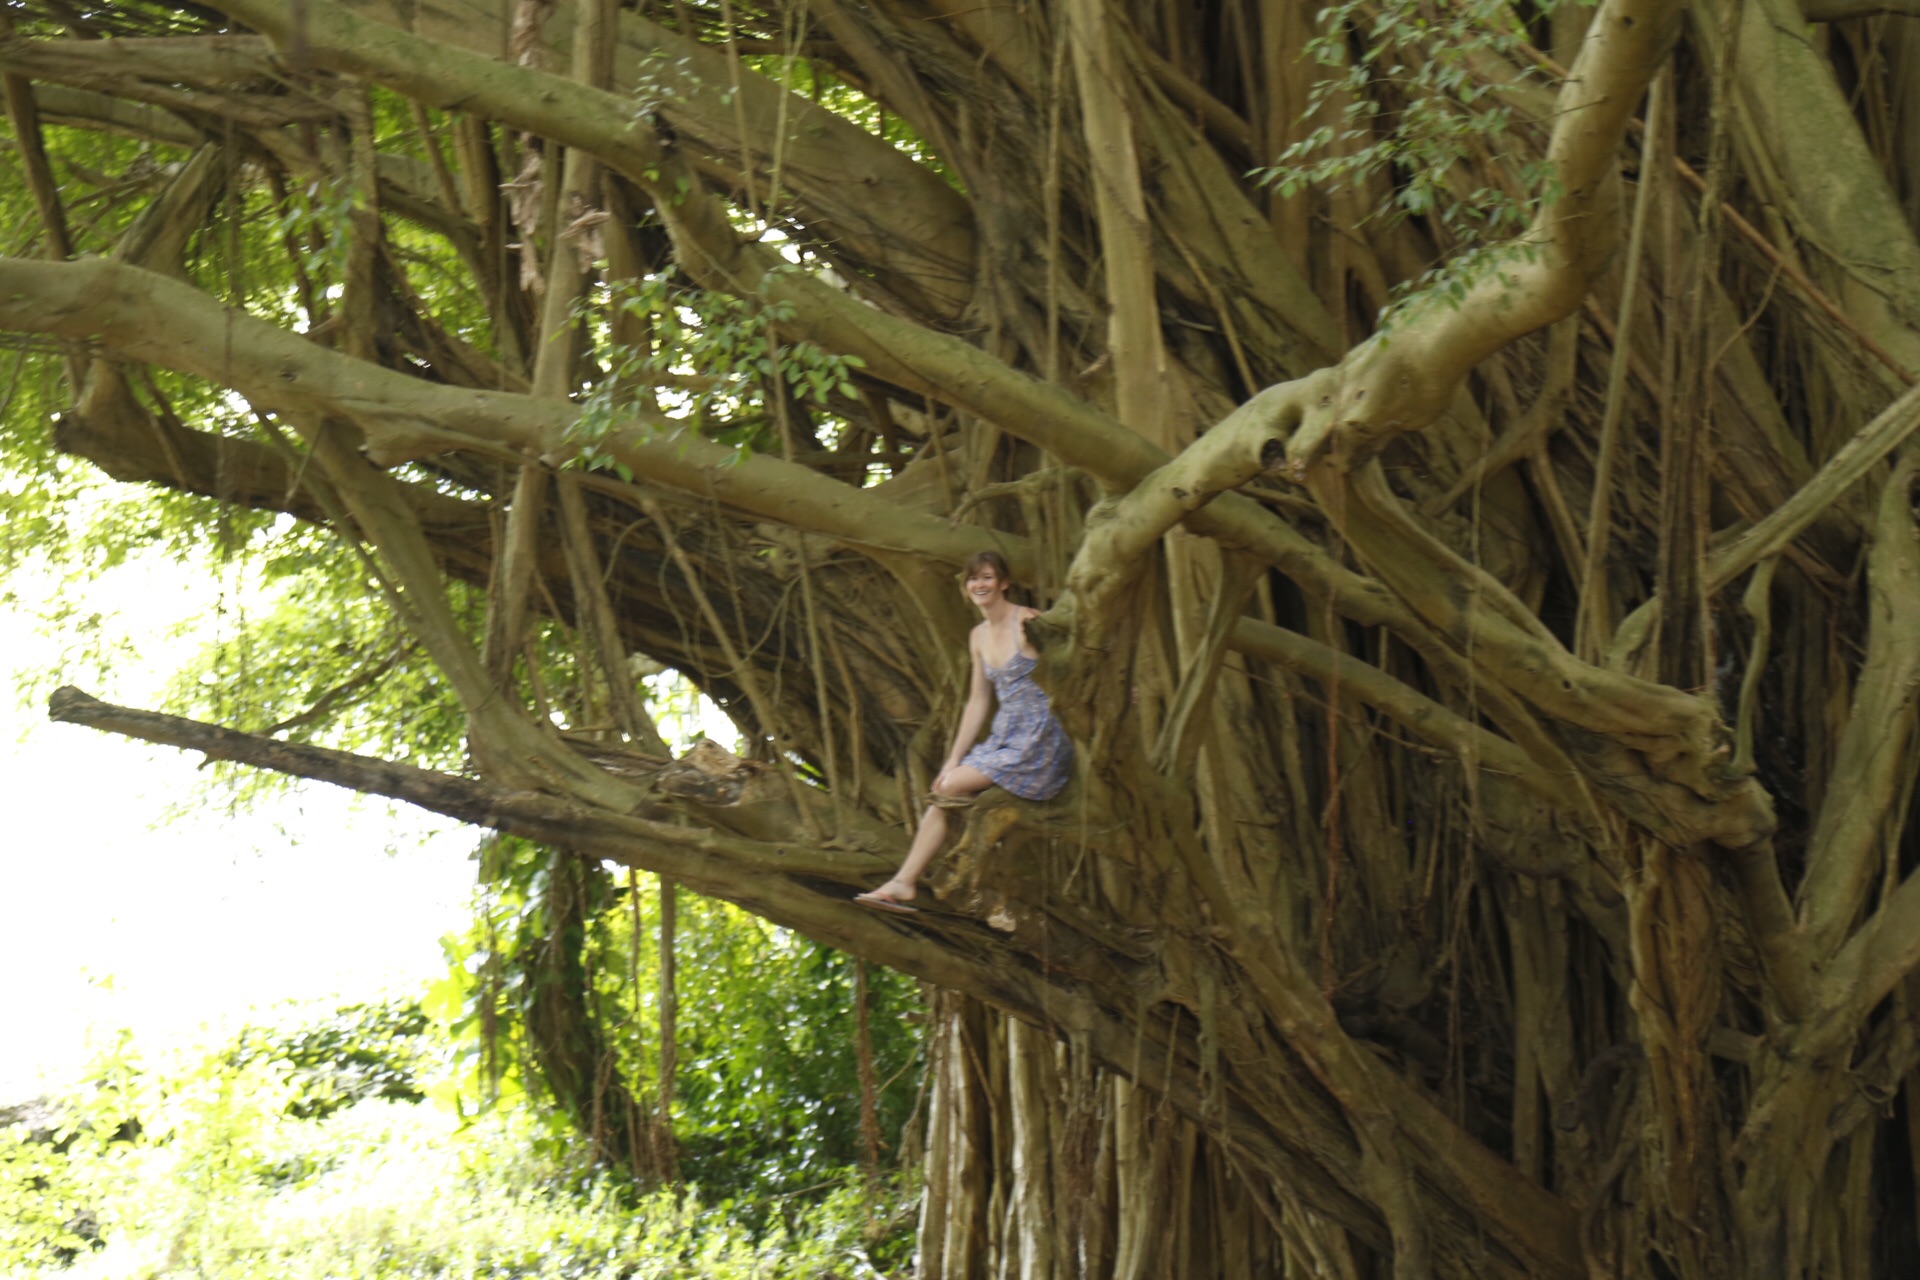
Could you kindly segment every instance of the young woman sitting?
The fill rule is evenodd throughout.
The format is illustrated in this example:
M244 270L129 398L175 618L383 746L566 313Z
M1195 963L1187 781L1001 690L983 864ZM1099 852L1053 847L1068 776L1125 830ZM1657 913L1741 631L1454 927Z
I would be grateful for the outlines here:
M1039 656L1024 636L1024 623L1039 611L1014 604L1006 595L1012 584L1006 562L997 552L982 551L967 561L963 591L984 618L970 633L971 682L969 696L945 764L931 786L936 801L926 809L905 861L886 883L854 900L879 910L911 914L918 879L944 842L949 824L941 800L963 800L995 785L1025 800L1047 800L1059 792L1070 778L1072 746L1032 674ZM987 720L990 700L994 707L991 731L985 741L974 744Z

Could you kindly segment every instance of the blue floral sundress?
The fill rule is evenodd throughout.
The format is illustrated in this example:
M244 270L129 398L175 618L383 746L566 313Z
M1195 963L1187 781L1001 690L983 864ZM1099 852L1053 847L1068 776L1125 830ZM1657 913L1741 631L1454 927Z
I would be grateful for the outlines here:
M1071 775L1072 743L1052 713L1045 694L1031 677L1037 660L1017 650L1007 663L997 668L983 663L984 673L994 686L997 705L989 736L968 752L962 762L980 771L1003 789L1020 798L1037 801L1050 799L1064 788Z

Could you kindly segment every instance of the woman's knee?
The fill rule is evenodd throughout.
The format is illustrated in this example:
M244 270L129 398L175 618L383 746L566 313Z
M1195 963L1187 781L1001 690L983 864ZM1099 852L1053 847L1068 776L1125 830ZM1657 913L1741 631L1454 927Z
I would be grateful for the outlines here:
M968 765L947 771L935 780L932 790L936 797L947 799L965 799L975 796L992 785L992 778Z

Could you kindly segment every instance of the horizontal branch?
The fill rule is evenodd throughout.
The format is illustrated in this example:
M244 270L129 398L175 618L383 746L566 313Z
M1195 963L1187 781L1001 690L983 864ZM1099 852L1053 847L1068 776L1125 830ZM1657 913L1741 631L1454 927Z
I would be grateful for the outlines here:
M793 843L751 841L706 828L606 812L537 792L506 790L471 779L317 746L287 742L179 717L101 702L73 687L62 687L49 698L49 718L196 752L215 759L341 786L357 792L401 800L447 817L660 874L852 953L981 997L1035 1020L1047 1003L1027 987L1021 966L989 965L987 957L1002 946L982 926L965 925L959 932L901 932L840 894L821 891L822 880L854 889L892 866L887 856ZM1077 997L1054 989L1051 1000L1071 1002Z
M474 825L508 832L628 863L632 842L651 842L683 851L670 874L678 878L713 880L713 869L702 870L702 860L722 859L740 873L820 876L853 884L891 865L885 857L871 853L767 844L724 835L715 831L597 810L541 792L508 790L478 780L323 747L249 733L173 715L105 703L72 686L62 686L49 697L48 718L203 754L208 758L329 783L358 792L399 800Z
M152 413L122 389L110 394L87 395L81 407L57 416L52 439L57 451L84 459L113 479L129 484L156 484L250 509L283 512L315 524L326 524L329 514L313 491L325 482L311 471L298 472L283 453L251 439L194 430ZM484 507L419 486L408 486L417 518L441 546L478 546L479 557L464 564L485 574L489 516Z
M201 133L165 110L104 93L54 84L37 83L32 87L42 115L49 123L72 124L183 148L197 147L203 140Z
M1802 0L1801 9L1808 22L1831 22L1878 15L1920 16L1920 0Z
M195 37L123 38L97 41L0 36L0 68L40 79L105 89L121 88L129 78L213 88L250 84L263 88L274 86L282 79L270 62L271 49L259 36L212 35Z
M351 421L366 436L369 454L387 462L463 449L518 463L527 456L572 452L566 438L578 406L507 393L449 388L379 367L324 347L231 308L183 282L100 258L57 264L0 258L0 328L51 334L104 347L114 354L195 375L239 392L264 411ZM861 547L958 562L988 543L1002 546L1012 561L1026 560L1024 539L961 527L895 506L881 497L763 453L746 457L687 431L671 419L637 415L633 424L597 443L600 449L655 484Z

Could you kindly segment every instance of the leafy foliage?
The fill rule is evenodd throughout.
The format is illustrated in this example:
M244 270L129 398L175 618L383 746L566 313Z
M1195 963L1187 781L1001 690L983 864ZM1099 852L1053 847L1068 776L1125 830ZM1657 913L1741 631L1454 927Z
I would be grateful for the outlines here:
M409 757L422 766L457 770L463 761L462 725L457 706L438 673L394 621L390 607L359 557L328 534L283 518L255 536L233 592L235 599L209 643L176 676L167 701L183 713L204 715L302 741Z
M726 904L682 892L677 928L679 1026L674 1127L685 1177L708 1194L734 1199L802 1189L832 1180L862 1157L852 960ZM425 1006L452 1031L455 1070L437 1093L465 1114L546 1097L527 1027L530 1007L541 995L535 962L550 933L547 852L525 841L498 837L484 848L475 923L465 935L444 939L450 972L434 985ZM657 897L640 878L594 869L593 910L583 954L593 1020L606 1031L620 1076L653 1099L659 1058ZM884 1141L904 1131L914 1106L920 1056L918 987L900 974L876 970L869 975L870 1021L879 1091L877 1117ZM572 1131L558 1106L540 1106L558 1157Z
M1525 243L1496 243L1519 235L1560 195L1556 177L1534 148L1511 145L1513 132L1534 123L1516 114L1515 93L1541 74L1516 55L1528 47L1528 36L1512 6L1501 0L1465 0L1437 5L1421 0L1343 0L1319 10L1320 33L1306 43L1303 54L1321 69L1301 121L1322 122L1282 150L1275 163L1250 175L1288 198L1320 185L1381 191L1370 215L1391 222L1417 217L1431 227L1444 256L1434 267L1396 287L1396 311L1433 299L1456 306L1472 284L1529 252ZM1491 76L1489 67L1529 66L1524 74ZM1538 8L1546 15L1558 4L1590 4L1593 0L1550 0Z
M849 957L768 924L729 905L696 898L687 919L680 1085L683 1167L689 1179L714 1194L745 1197L756 1187L794 1190L832 1177L835 1169L859 1159L859 1102L853 1007L853 964ZM921 1044L911 1022L920 1002L914 983L890 971L874 970L869 979L881 1133L888 1139L903 1132L914 1104Z
M97 1229L87 1208L85 1192L66 1153L74 1135L47 1129L37 1129L23 1107L9 1108L0 1127L0 1266L65 1265L98 1242Z
M633 475L594 446L610 432L631 422L629 410L640 390L656 386L659 372L682 376L687 389L671 403L673 420L737 450L740 455L776 447L782 414L829 408L834 396L856 397L852 371L865 366L859 357L832 354L806 339L782 339L777 326L793 317L789 306L688 287L656 274L609 290L607 300L583 299L583 314L601 315L603 306L640 320L651 337L648 348L611 345L602 353L608 371L587 396L570 432L584 443L583 465L609 468L630 482Z
M743 1224L742 1206L664 1192L636 1199L630 1186L604 1176L585 1179L552 1154L525 1112L505 1111L461 1122L446 1111L372 1090L311 1110L315 1077L379 1061L381 1070L405 1073L423 1061L415 1052L433 1040L417 1010L403 1003L342 1009L304 1026L248 1030L235 1044L158 1066L142 1062L125 1041L100 1062L92 1085L58 1102L65 1121L56 1135L0 1128L0 1270L20 1280L101 1277L326 1280L348 1275L372 1280L641 1277L685 1280L799 1280L839 1272L866 1273L903 1262L912 1187L907 1182L867 1188L844 1176L757 1231ZM149 1123L129 1137L123 1119L134 1111Z
M431 1055L426 1039L430 1024L420 1004L413 1000L393 1000L381 1003L348 1005L334 1010L330 1016L283 1029L250 1027L242 1031L227 1058L235 1069L262 1064L279 1071L296 1095L288 1106L289 1114L301 1119L321 1118L367 1098L384 1098L412 1102L424 1101L419 1078Z

